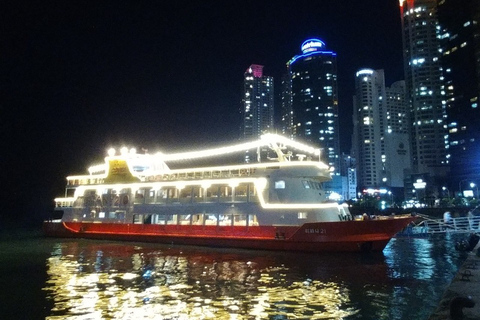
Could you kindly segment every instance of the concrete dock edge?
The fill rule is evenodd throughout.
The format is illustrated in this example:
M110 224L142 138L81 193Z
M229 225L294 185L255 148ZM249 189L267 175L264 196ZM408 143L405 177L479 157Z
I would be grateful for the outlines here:
M468 252L468 256L447 288L444 293L438 307L427 320L444 320L449 319L480 320L480 258L477 254L480 247L480 241L472 251ZM454 318L450 317L450 310L452 299L457 298L469 298L476 304L472 307L462 307L463 314L463 318Z

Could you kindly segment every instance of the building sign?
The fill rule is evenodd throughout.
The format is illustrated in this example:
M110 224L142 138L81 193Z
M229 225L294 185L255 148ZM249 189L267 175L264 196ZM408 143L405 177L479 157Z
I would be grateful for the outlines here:
M422 179L417 179L415 183L413 183L415 189L425 189L426 185L426 181L425 183Z
M316 51L325 47L325 43L322 41L318 39L308 39L302 43L301 49L304 54L309 52Z

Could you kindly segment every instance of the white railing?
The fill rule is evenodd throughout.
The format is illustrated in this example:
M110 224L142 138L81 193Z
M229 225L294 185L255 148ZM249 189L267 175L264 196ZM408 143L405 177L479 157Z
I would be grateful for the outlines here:
M443 219L432 219L425 216L420 216L425 219L419 223L412 228L413 233L443 233L447 232L464 233L480 232L480 216L468 217L462 217L452 218L446 221Z

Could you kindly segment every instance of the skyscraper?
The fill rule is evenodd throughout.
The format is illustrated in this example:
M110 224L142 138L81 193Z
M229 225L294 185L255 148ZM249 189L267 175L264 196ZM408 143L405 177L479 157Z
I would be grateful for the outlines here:
M287 135L300 138L322 148L323 160L336 169L334 173L338 174L339 164L339 135L338 112L337 77L337 64L335 52L325 50L325 43L318 39L308 39L302 43L301 48L302 53L293 57L287 64L288 78L284 85L284 99L290 100L283 102L284 106L282 118L287 122L284 126ZM285 94L289 90L288 94Z
M352 199L357 198L357 176L356 159L346 154L342 154L341 159L341 167L340 165L341 176L345 178L345 183L342 183L343 189L342 195L344 199Z
M437 0L402 0L400 4L402 21L404 62L407 98L410 105L411 127L412 170L416 174L423 174L432 178L433 185L438 187L448 173L448 143L447 120L443 81L442 68L440 61L439 26L436 14L436 6Z
M354 113L354 129L352 151L357 162L358 185L363 188L402 188L404 184L404 177L405 171L410 169L410 160L408 108L405 99L405 86L403 81L396 82L390 87L385 86L384 70L361 69L357 72L355 80Z
M252 64L246 71L244 75L244 101L243 112L243 139L250 140L258 138L264 133L273 131L274 125L274 94L273 77L263 75L263 65ZM250 154L248 152L245 157L246 162L252 162Z
M443 0L438 2L438 18L441 29L440 42L442 50L441 61L444 69L446 100L449 134L451 174L451 184L456 187L464 183L465 187L472 182L480 185L480 53L480 0Z

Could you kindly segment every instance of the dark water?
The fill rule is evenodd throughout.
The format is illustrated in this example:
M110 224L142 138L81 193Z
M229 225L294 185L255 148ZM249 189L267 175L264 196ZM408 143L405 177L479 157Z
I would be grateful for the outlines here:
M154 244L128 243L82 240L46 239L38 233L21 233L0 237L0 271L1 294L0 314L2 319L426 319L436 307L446 287L465 258L454 249L455 241L466 236L441 235L427 239L393 239L382 254L371 255L349 254L314 254L203 248Z

